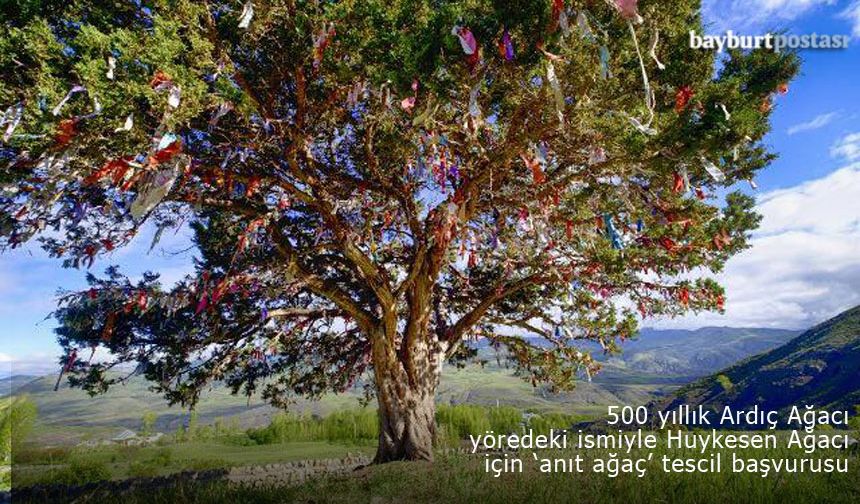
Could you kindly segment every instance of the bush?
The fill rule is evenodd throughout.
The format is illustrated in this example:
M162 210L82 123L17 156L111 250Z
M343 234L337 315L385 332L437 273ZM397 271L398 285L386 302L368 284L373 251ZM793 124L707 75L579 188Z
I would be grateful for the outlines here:
M171 448L162 447L145 460L134 461L129 465L128 474L133 477L152 477L157 475L166 468L170 467L173 461L173 454Z
M269 444L306 441L321 441L353 443L368 440L372 440L378 438L378 419L375 410L365 409L339 411L321 419L287 413L280 413L274 417L267 427L247 430L247 437L257 444Z
M14 464L35 465L46 464L48 465L59 464L68 462L71 455L71 450L66 447L53 447L49 448L20 448L14 451Z
M849 427L857 431L857 435L860 436L860 405L854 405L855 413L854 417L849 420Z
M317 423L309 419L285 412L275 415L267 427L256 429L249 429L247 432L248 436L258 444L272 444L296 441L304 441L317 440L320 436L320 430Z
M22 443L30 433L37 416L37 409L34 403L26 396L7 398L0 409L0 462L8 461L18 452Z
M537 433L547 434L552 429L558 430L561 429L567 429L582 419L575 415L570 415L555 413L533 416L529 422L529 427Z
M440 430L444 430L445 434L459 440L466 438L471 434L475 434L482 433L491 429L490 423L485 409L479 406L469 405L460 405L452 406L442 405L437 408L436 416L436 420Z
M723 391L727 392L731 391L734 387L734 385L731 381L729 377L723 374L716 375L716 379Z
M459 405L451 406L443 405L437 408L436 420L440 430L447 436L462 440L470 435L475 435L490 431L497 433L508 433L521 431L522 414L514 407L493 407L489 408L475 405Z
M228 435L220 438L220 441L225 444L235 446L253 446L259 444L253 439L249 436L247 432L241 432Z
M510 433L517 432L522 430L522 414L518 409L511 407L497 407L488 409L488 413L491 430L498 433Z
M160 467L147 460L148 461L133 461L129 466L127 473L129 477L153 477L158 475Z
M365 409L347 410L334 413L326 417L322 421L322 425L323 435L327 441L334 442L357 442L363 440L370 440L377 439L379 434L378 416L375 410Z
M79 486L87 483L107 480L111 478L111 473L105 464L101 462L84 460L74 460L65 468L49 472L49 479L44 483L59 484L70 486Z

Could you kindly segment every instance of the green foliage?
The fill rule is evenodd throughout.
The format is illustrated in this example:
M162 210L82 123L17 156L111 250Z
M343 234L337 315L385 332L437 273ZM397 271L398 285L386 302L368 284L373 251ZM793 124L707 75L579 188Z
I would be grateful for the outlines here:
M517 408L503 406L499 407L489 407L461 404L459 405L441 405L437 408L436 419L439 430L444 436L458 441L467 438L470 434L475 435L490 431L498 433L506 433L517 432L521 430L522 418L521 412Z
M73 486L82 485L88 483L101 481L110 479L111 475L110 471L105 463L96 461L73 458L67 467L49 472L44 482L54 484Z
M4 465L8 463L11 458L11 425L10 402L7 398L3 398L0 403L0 465Z
M155 412L148 411L143 414L141 421L141 425L140 434L143 436L148 436L154 433L156 421L158 416Z
M229 466L230 464L223 458L216 456L209 456L211 457L200 458L200 457L189 460L183 461L181 466L182 470L193 471L205 471L215 469L221 469Z
M536 433L541 433L546 434L551 430L569 429L573 425L578 422L583 421L584 417L577 415L572 415L557 413L548 413L532 417L529 422L529 427Z
M284 412L277 414L267 427L248 430L248 437L259 444L270 444L301 441L320 441L353 443L362 440L374 440L378 438L378 418L374 409L345 410L333 413L323 418L296 415Z
M860 405L854 405L854 414L852 418L850 418L849 423L850 426L857 431L857 436L860 437Z
M32 430L38 414L36 406L27 396L20 396L5 400L5 404L0 404L0 463L12 460L14 454Z
M170 466L173 461L173 453L170 448L162 447L150 457L146 459L133 461L129 466L128 475L132 477L150 477L158 475L166 468Z
M196 410L192 410L189 414L188 423L186 428L187 434L187 439L192 440L196 439L199 433L199 415Z
M460 440L466 437L471 433L482 433L491 429L489 419L485 409L479 406L465 405L458 405L452 406L444 405L440 405L437 409L436 417L439 430L446 437L456 440Z
M199 413L195 410L189 411L187 422L179 426L174 434L174 439L178 442L183 442L192 441L205 438L211 438L212 431L212 427L201 427L199 424Z
M46 447L28 446L15 451L15 463L26 465L51 465L68 463L73 456L71 447Z
M722 388L723 391L728 392L732 390L734 386L730 378L723 374L718 374L715 378L718 383Z

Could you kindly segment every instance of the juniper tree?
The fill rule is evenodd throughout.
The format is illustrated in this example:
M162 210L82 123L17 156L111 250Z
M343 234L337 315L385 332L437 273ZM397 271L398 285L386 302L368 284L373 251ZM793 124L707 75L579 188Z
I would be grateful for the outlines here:
M713 52L688 48L689 31L702 29L698 2L532 0L513 3L492 0L208 1L161 0L129 2L23 2L5 7L0 49L2 125L0 227L4 249L35 240L66 267L87 268L110 263L112 252L136 240L157 241L163 232L191 226L197 258L193 272L174 285L162 284L156 272L133 280L112 266L102 275L87 274L90 289L63 293L56 313L62 365L71 384L96 394L129 377L112 371L130 365L171 402L192 406L213 380L284 406L292 398L346 390L367 375L379 406L380 436L376 461L433 458L434 397L443 363L470 356L477 338L503 349L523 379L565 390L600 368L581 342L596 341L609 353L635 334L640 319L724 308L724 291L712 278L729 257L748 246L748 233L758 222L751 197L725 189L748 181L774 158L763 145L772 102L797 70L796 56L765 51L732 52L719 61ZM107 350L110 360L89 359L96 348Z

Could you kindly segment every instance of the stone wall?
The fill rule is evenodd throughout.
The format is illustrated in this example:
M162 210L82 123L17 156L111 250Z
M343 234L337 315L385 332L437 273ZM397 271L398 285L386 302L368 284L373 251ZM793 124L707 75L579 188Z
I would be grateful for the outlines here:
M290 486L299 484L312 477L348 474L358 467L370 464L371 458L361 455L350 455L341 459L332 459L310 460L260 466L236 467L229 469L225 479L232 484L256 486L260 487L271 486Z
M204 484L218 482L226 482L232 485L259 487L297 485L313 477L349 474L357 468L369 464L371 459L363 455L354 455L348 454L346 458L334 459L307 460L259 466L236 467L204 471L188 471L161 477L149 478L133 478L117 481L106 481L71 487L60 485L38 485L13 490L11 497L15 502L63 502L72 501L82 496L95 497L99 495L114 497L129 493L161 490L182 484ZM8 502L11 495L0 493L0 504Z

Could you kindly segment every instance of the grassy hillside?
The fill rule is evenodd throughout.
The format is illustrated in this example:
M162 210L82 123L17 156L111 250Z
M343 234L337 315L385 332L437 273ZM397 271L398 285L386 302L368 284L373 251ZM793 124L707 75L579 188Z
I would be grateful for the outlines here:
M11 426L8 422L8 418L11 401L9 398L0 398L0 491L4 491L9 489L11 485L11 457L10 448Z
M855 307L807 331L783 346L746 360L683 388L662 407L671 408L679 404L704 405L719 407L726 405L741 408L757 405L765 409L780 410L795 405L814 405L819 408L853 410L853 406L860 403L860 317L860 307Z

